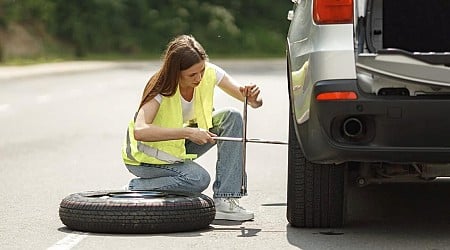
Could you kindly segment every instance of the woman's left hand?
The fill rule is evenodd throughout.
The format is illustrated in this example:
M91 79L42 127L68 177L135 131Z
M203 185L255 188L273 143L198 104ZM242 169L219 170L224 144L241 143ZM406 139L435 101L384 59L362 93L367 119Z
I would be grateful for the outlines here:
M260 96L260 90L258 86L254 84L250 84L252 85L248 85L240 87L239 89L241 93L244 97L247 96L247 100L251 107L256 108L262 106L262 99Z

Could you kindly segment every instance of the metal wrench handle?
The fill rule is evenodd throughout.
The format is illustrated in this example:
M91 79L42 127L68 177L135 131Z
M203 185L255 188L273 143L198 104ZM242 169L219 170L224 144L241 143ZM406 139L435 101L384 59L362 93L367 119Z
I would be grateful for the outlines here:
M289 143L282 141L275 141L267 140L252 138L247 138L246 142L250 143L254 143L271 144L275 144L286 145ZM243 138L233 137L212 137L214 140L219 141L228 141L239 142L243 142Z
M247 132L247 106L248 102L247 98L247 93L245 93L244 101L243 118L243 129L242 152L243 163L242 164L242 177L241 194L243 195L247 193L246 173L246 152Z

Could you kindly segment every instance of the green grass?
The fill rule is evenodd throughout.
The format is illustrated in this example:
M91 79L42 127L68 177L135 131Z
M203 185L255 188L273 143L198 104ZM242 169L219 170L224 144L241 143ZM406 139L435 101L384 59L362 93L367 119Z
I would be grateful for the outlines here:
M71 61L132 61L153 60L157 60L161 58L161 54L147 53L142 53L130 55L131 54L107 53L101 54L88 54L87 56L79 58L74 56L66 55L54 55L48 54L44 56L40 56L24 58L7 58L4 62L0 63L0 66L21 66L37 64L58 62ZM284 57L284 53L263 53L250 52L246 53L226 53L228 54L220 53L209 53L209 57L212 59L218 59L216 58L225 59L241 59L264 58L277 58Z
M62 57L56 57L42 56L42 57L22 58L12 58L8 59L0 64L0 66L21 66L37 64L45 63L60 62L66 61L70 60L70 58Z
M11 65L28 65L46 63L69 61L130 61L157 60L161 58L163 51L157 52L148 52L122 53L117 52L97 53L87 53L86 56L80 57L75 56L74 50L71 46L57 42L51 41L45 41L43 51L38 55L23 57L4 58L0 63L0 66ZM271 37L261 32L254 32L250 39L239 45L228 44L226 50L222 47L216 51L213 48L206 51L211 59L223 58L224 59L230 59L275 58L285 57L285 49L283 44L274 36Z

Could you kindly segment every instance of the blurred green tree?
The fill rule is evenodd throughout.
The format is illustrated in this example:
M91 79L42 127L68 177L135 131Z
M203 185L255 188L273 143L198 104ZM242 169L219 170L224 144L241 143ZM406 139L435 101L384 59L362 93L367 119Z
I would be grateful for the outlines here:
M45 27L46 31L67 46L74 49L76 56L81 57L94 53L147 54L159 54L174 36L182 34L192 34L203 44L209 53L224 55L236 55L243 54L250 55L265 54L282 55L284 51L284 39L288 24L285 16L291 4L288 0L277 1L267 0L252 0L240 1L218 0L166 0L162 1L152 0L0 0L0 27L7 27L12 21L29 26L38 23Z

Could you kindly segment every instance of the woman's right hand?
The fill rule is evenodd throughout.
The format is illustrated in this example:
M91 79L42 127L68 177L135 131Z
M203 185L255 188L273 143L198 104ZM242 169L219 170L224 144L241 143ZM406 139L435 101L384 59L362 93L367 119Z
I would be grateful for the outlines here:
M198 128L186 128L189 129L188 136L185 138L197 144L202 145L208 143L215 143L214 139L211 137L216 137L217 135L207 130Z

